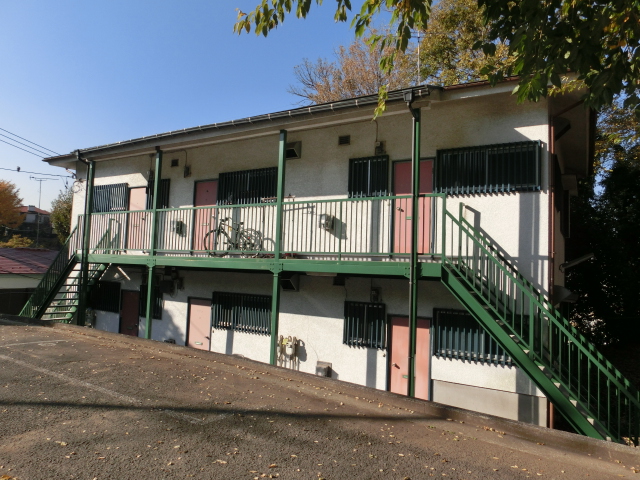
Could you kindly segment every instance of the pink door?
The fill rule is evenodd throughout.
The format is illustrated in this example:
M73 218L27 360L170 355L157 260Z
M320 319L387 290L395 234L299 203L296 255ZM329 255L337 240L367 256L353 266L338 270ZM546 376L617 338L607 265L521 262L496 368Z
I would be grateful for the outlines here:
M129 189L129 210L135 212L129 214L127 236L127 243L126 248L129 250L141 250L145 248L145 242L147 235L146 221L147 216L146 212L138 210L145 210L147 196L145 187L137 187Z
M190 347L210 351L211 319L211 300L207 299L203 299L189 298L189 310L188 315L189 317L187 345Z
M216 209L205 208L196 210L194 220L194 227L193 250L211 250L215 248L215 239L213 234L207 234L216 228L217 223L216 216ZM209 181L195 182L195 194L194 207L215 206L217 202L217 196L218 180L213 180Z
M390 367L390 392L406 395L408 391L408 374L409 332L408 317L391 317L390 351L389 355ZM430 350L430 319L418 319L417 323L416 344L416 362L415 397L428 400L429 396L429 372Z
M410 249L412 221L412 209L411 198L395 200L394 235L394 253L410 253ZM418 199L419 211L419 226L418 253L426 253L430 252L431 230L431 197L422 197ZM411 195L411 162L394 162L394 195ZM420 194L426 194L433 193L433 160L422 160L420 171Z
M120 318L120 329L119 333L138 337L139 313L139 291L129 291L123 290L122 292Z

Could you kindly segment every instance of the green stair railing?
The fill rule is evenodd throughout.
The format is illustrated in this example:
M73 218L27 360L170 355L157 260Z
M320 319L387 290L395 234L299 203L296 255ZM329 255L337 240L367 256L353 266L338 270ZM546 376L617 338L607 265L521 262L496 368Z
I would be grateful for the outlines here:
M82 236L79 232L78 228L74 228L60 251L56 257L31 296L21 311L20 316L32 318L39 318L45 310L59 287L75 264L76 260L76 252L80 245Z
M638 445L640 434L640 393L585 337L546 300L543 295L506 260L484 235L475 230L463 217L461 208L460 218L456 218L449 211L445 212L447 235L443 240L443 281L447 286L530 377L575 428L582 433L596 438L609 439L622 443Z

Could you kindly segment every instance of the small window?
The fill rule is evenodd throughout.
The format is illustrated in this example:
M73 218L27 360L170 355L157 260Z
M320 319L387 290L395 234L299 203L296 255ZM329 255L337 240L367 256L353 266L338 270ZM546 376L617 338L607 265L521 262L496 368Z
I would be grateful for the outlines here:
M385 304L379 303L349 302L345 302L344 307L344 318L343 343L350 346L383 349L387 349L387 332L386 309Z
M278 171L277 167L271 167L267 168L223 173L219 174L217 205L247 204L262 203L263 199L276 197L277 193L277 175Z
M91 287L91 298L90 302L93 309L102 311L118 313L120 308L120 292L121 284L118 282L114 282L98 281L95 285Z
M350 198L373 197L384 196L388 194L388 156L382 155L380 156L350 159L349 164L348 194Z
M434 343L434 355L439 358L452 358L484 363L492 363L511 364L512 360L498 344L470 314L464 311L450 310L435 310L432 331L432 335Z
M154 319L161 320L162 316L163 298L159 283L160 282L156 282L153 292L152 317ZM146 317L147 291L147 285L141 285L139 299L140 299L139 308L139 317Z
M93 190L92 213L98 213L116 211L126 211L128 207L128 184L124 183L118 184L104 185L94 186Z
M271 308L272 296L219 292L214 292L212 300L212 326L215 328L233 330L251 333L269 335L271 332Z
M540 141L528 141L514 143L442 150L438 150L435 164L434 185L434 192L453 195L523 191L535 191L540 190Z
M170 179L161 179L159 189L159 196L158 209L162 209L169 208L169 199L170 183ZM147 191L147 203L146 207L148 211L153 208L153 204L154 186L155 181L153 177L151 177L148 182Z

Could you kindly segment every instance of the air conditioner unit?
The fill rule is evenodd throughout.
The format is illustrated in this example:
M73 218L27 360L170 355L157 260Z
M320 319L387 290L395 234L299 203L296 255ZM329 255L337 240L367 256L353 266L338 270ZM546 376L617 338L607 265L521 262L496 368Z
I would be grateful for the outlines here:
M296 142L291 142L287 143L286 147L285 158L288 159L297 159L301 158L301 140Z
M335 217L329 214L320 214L318 218L319 222L319 228L329 231L333 231L335 222Z

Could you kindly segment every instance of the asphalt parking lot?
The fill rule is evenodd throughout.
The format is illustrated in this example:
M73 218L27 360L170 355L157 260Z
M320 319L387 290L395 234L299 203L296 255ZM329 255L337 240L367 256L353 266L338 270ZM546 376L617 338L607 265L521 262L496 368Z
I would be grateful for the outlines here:
M422 402L252 362L248 360L138 339L130 339L80 328L48 328L0 321L0 480L77 479L274 479L395 479L450 478L454 479L581 478L640 478L640 454L637 449L591 441L567 434L549 434L549 441L544 441L545 431L537 428L530 437L521 433L525 427L467 414L431 415Z

